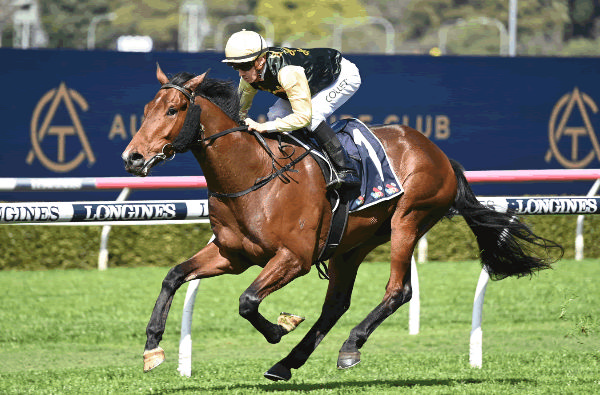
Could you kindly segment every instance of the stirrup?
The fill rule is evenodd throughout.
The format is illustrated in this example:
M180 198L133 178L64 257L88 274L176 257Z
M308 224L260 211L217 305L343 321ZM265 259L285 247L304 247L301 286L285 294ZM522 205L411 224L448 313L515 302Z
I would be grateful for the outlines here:
M335 172L335 178L327 184L327 190L334 189L339 189L343 186L352 187L357 187L361 185L361 182L357 175L355 171L350 169L346 169Z
M361 181L355 171L351 169L345 169L338 172L338 177L340 178L342 183L349 186L359 186L361 185Z
M328 190L335 190L340 189L340 188L342 185L342 183L339 177L336 174L335 178L327 183L326 188Z

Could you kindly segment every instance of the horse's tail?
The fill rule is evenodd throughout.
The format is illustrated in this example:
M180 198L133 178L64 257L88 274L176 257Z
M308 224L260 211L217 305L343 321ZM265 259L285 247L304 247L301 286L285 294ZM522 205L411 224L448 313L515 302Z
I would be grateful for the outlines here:
M451 160L451 164L455 173L457 181L457 194L452 207L462 215L477 239L482 264L492 279L497 280L510 276L520 277L530 275L539 270L551 268L551 264L557 260L550 257L555 250L559 252L558 260L564 253L563 247L555 242L536 235L531 230L528 226L520 221L515 215L496 211L487 207L480 203L471 188L464 174L464 170L458 162Z

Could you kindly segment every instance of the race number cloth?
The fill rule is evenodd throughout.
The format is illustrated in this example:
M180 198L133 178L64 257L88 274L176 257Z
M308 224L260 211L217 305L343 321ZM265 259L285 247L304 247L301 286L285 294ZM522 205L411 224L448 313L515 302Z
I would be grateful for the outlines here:
M371 130L358 119L351 118L338 121L331 125L351 159L361 180L360 193L356 199L350 204L350 212L357 211L401 195L404 191L391 167L386 153L381 143Z

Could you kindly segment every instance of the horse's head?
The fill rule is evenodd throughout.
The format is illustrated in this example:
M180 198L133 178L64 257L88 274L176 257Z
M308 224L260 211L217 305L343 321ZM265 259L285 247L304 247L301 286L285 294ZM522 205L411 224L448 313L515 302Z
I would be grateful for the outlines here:
M144 119L140 128L124 151L122 157L127 171L138 176L146 176L153 166L172 157L175 153L173 142L179 134L183 126L191 101L195 100L194 93L205 77L206 73L199 76L183 73L178 74L170 81L157 64L156 75L161 87L153 100L146 104L144 111Z

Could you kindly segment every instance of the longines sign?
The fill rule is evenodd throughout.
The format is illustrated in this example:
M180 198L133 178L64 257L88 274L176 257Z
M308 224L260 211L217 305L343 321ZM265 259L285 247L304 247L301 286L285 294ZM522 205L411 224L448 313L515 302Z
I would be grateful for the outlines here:
M479 199L481 203L498 211L509 211L521 215L547 215L552 214L557 215L578 214L600 214L599 206L600 198L596 197L516 197L512 198L498 197L484 197Z
M191 200L189 201L139 201L114 203L110 202L55 202L51 203L37 202L0 203L0 223L14 224L19 223L41 223L74 222L84 223L95 222L122 222L163 220L208 219L208 205L207 200Z
M581 168L600 167L600 145L598 141L600 89L600 59L429 57L407 56L347 56L359 67L363 82L358 92L329 121L351 115L371 124L402 123L418 129L469 170L508 169ZM48 51L23 51L0 48L0 71L3 75L2 136L4 149L0 159L1 177L88 177L125 176L120 154L141 124L143 107L155 94L159 86L155 78L156 62L170 75L182 71L201 73L211 68L209 76L237 81L237 74L220 62L222 55L214 53L194 54L160 53L140 54L109 52ZM154 170L154 175L199 175L201 170L189 154ZM251 115L261 121L275 98L265 93L259 93L251 110ZM53 200L62 198L57 192L39 192L36 199ZM0 196L0 200L18 200L18 194L9 193ZM586 193L586 189L568 193Z

